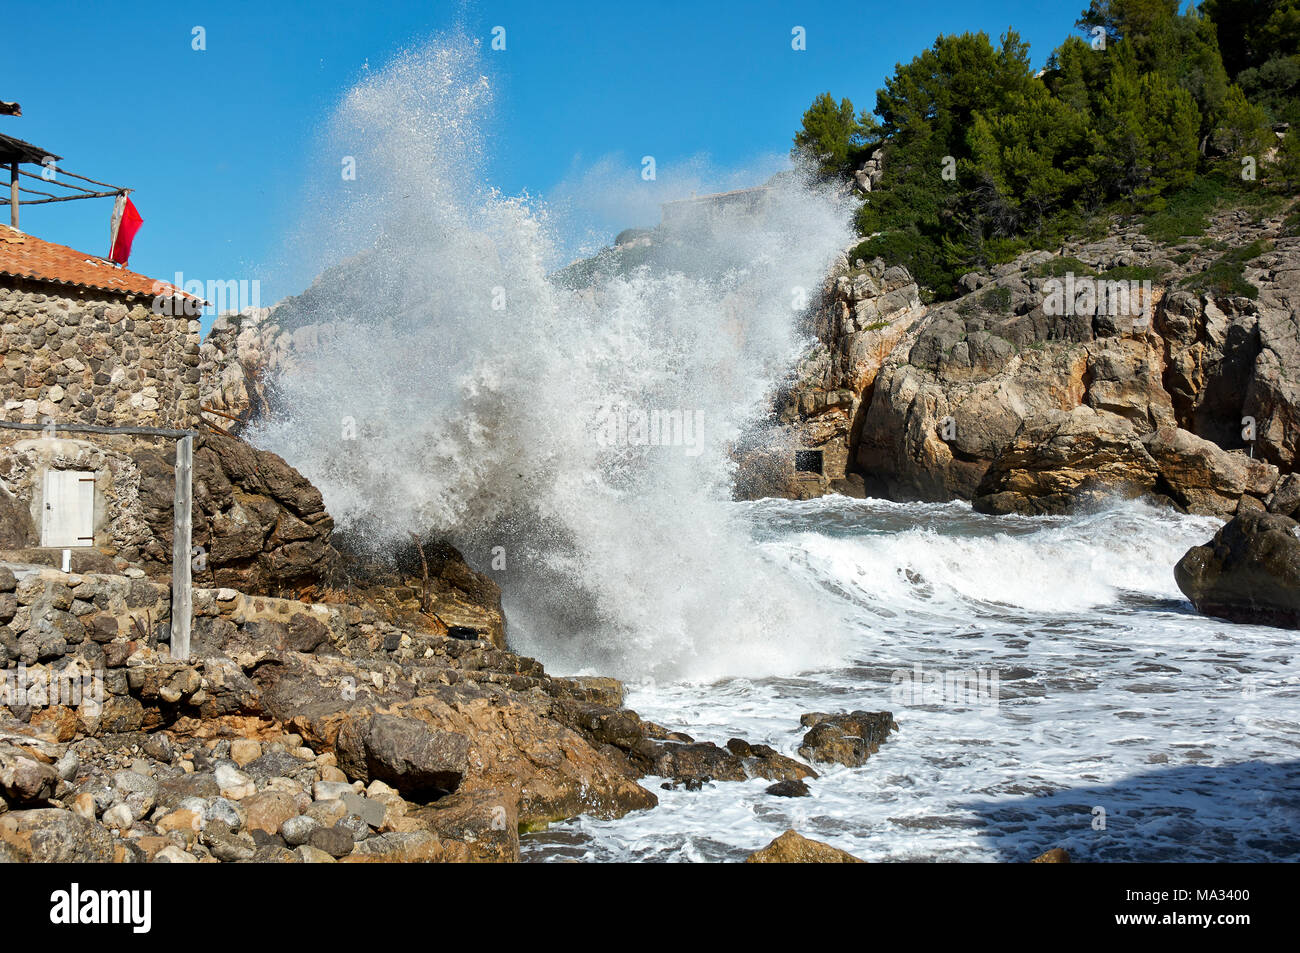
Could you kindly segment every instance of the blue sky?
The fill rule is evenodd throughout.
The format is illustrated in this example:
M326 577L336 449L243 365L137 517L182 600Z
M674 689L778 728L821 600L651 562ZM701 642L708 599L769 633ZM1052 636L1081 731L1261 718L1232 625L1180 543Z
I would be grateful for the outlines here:
M485 70L498 92L488 140L487 179L507 194L561 195L594 166L638 180L641 155L654 154L661 183L704 157L717 182L744 184L745 170L768 169L786 154L803 109L824 89L867 106L896 62L908 60L941 34L983 29L994 37L1012 24L1032 45L1036 65L1069 33L1085 0L973 3L966 0L911 0L883 3L539 3L535 2L411 3L254 2L85 4L45 0L10 5L0 37L0 99L20 101L23 118L0 117L0 130L64 156L64 168L130 189L145 224L136 240L131 268L157 278L260 279L264 305L301 289L310 278L278 267L301 212L312 145L342 95L369 69L457 24L489 45L493 26L506 27L506 51L484 51ZM110 198L23 208L23 230L94 253L107 253ZM806 29L807 50L791 50L793 26ZM191 49L194 26L206 30L206 51ZM609 222L610 228L655 222Z

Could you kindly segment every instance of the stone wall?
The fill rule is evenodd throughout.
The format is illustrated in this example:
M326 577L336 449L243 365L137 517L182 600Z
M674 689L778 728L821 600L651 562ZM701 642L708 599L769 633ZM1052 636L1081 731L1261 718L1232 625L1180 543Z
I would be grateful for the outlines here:
M224 436L205 434L195 438L192 545L196 547L195 583L239 587L258 594L314 583L327 575L338 555L329 547L333 524L319 493L305 478L276 455ZM170 577L174 507L174 443L170 439L99 435L83 440L18 432L19 439L0 447L0 551L25 550L38 545L44 474L48 470L74 470L95 474L94 546L72 550L85 569L138 567L151 576ZM60 554L29 552L22 558L40 562ZM98 557L99 562L87 561L87 553Z
M162 316L152 313L148 297L118 296L104 291L58 286L4 277L0 283L0 350L4 355L0 370L0 397L4 419L19 422L72 422L112 426L144 426L187 428L196 426L199 408L199 321L186 316Z

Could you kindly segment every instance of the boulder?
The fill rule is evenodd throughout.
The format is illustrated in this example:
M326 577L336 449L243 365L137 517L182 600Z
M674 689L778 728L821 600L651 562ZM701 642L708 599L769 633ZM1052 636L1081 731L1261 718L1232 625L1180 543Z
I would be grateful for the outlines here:
M340 768L350 777L367 782L378 780L384 781L408 798L431 799L457 790L468 768L469 739L462 733L431 729L419 719L377 714L367 719L348 720L338 734L335 750Z
M1062 848L1052 848L1032 859L1030 863L1071 863L1068 852Z
M1141 439L1156 465L1158 474L1158 490L1190 513L1227 517L1235 513L1244 495L1261 501L1272 492L1279 479L1277 467L1263 460L1249 458L1244 452L1223 450L1216 444L1177 427L1162 427Z
M826 763L837 763L852 767L863 765L887 739L889 732L899 730L891 712L875 712L856 711L845 714L807 713L801 717L801 724L808 729L799 748L799 755L811 761Z
M102 826L68 810L53 808L42 808L33 810L13 811L0 816L0 839L34 862L66 863L71 862L109 863L116 859L112 835Z
M1109 498L1147 496L1157 486L1158 466L1127 419L1082 405L1071 411L1052 410L1025 421L1007 447L997 456L977 488L972 504L977 511L994 514L1019 513L1033 515L1062 514L1081 504L1101 502Z
M1175 566L1175 581L1199 612L1238 622L1300 628L1300 539L1297 535L1300 523L1288 517L1256 510L1245 510L1224 525L1207 544L1191 548Z
M772 841L766 846L752 853L746 858L745 863L864 863L861 859L828 844L803 837L790 829Z

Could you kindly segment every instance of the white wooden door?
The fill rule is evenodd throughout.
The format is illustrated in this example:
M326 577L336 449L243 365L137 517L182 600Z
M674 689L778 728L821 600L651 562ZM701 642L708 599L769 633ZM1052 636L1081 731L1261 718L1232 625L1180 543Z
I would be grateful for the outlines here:
M80 547L93 545L95 475L90 471L46 470L44 488L44 502L42 526L42 546L56 548Z

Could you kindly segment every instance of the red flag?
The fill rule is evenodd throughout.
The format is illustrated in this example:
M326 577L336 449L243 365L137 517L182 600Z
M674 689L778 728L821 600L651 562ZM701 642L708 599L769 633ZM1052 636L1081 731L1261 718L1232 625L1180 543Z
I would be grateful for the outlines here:
M134 238L142 225L143 221L131 200L127 196L120 218L109 257L111 261L125 266L129 259Z

